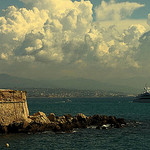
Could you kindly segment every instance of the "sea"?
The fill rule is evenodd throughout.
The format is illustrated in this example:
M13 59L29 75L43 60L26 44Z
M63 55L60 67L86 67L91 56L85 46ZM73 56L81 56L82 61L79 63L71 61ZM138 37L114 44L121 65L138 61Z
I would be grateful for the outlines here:
M66 101L66 98L28 98L28 104L29 110L31 115L36 112L41 111L48 115L50 113L54 113L59 116L66 114L70 114L75 115L79 113L84 113L87 117L96 114L114 116L121 118L125 118L126 121L133 125L126 127L118 129L114 128L106 130L98 130L93 127L84 129L76 129L71 133L55 133L50 131L46 131L42 133L38 133L34 134L30 133L26 134L21 133L19 134L14 134L0 135L0 150L10 149L11 150L149 150L150 148L150 103L132 103L133 97L109 97L105 98L70 98L71 101ZM4 145L9 142L9 149Z

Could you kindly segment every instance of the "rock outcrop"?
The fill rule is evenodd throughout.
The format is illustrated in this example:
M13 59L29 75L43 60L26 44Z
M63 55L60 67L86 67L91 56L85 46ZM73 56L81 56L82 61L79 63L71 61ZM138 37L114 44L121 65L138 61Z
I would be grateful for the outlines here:
M73 116L69 114L61 116L56 116L53 112L52 114L51 112L49 116L46 116L46 114L42 112L38 112L29 117L29 115L28 106L27 108L26 91L3 90L1 88L0 93L0 133L12 133L27 132L31 132L33 133L37 132L41 132L49 130L56 132L72 132L74 128L86 128L92 126L96 126L97 129L119 128L123 128L126 124L125 120L122 118L117 118L113 116L98 115L88 116L88 117L81 113L77 114L78 115Z
M49 114L51 115L47 116L42 112L39 112L34 114L33 115L28 117L28 119L22 122L15 122L6 126L2 125L0 127L0 133L12 133L25 132L29 132L33 133L38 132L48 131L50 130L56 132L71 132L76 128L86 128L91 126L95 126L97 130L98 129L104 129L117 128L121 128L125 126L126 124L125 120L122 118L117 118L113 116L97 115L90 116L88 117L81 113L77 114L78 115L73 116L69 114L61 116L55 116L54 112Z

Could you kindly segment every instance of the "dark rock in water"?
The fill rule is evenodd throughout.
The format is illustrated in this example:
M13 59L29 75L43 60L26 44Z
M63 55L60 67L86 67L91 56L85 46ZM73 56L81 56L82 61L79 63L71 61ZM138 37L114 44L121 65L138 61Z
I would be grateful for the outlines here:
M23 122L17 123L14 122L13 124L9 124L7 127L7 132L10 133L17 133L22 131L23 127Z
M64 115L67 121L71 123L72 123L73 117L72 115L68 114L66 115Z
M95 115L93 116L88 117L88 126L93 125L98 127L95 128L100 129L105 129L112 128L112 127L119 128L123 126L120 124L125 123L124 119L120 119L116 120L118 119L114 116L97 115Z
M53 130L54 132L58 132L62 131L60 126L59 125L55 125L57 126L54 126Z
M74 117L72 121L74 128L87 128L88 125L87 116L83 115L85 114L80 113L78 114Z
M117 121L118 122L121 124L127 125L126 124L126 123L124 119L125 118L120 118L116 119Z
M97 125L102 121L102 117L99 115L93 115L95 116L90 117L90 125Z
M117 120L115 116L109 116L108 123L112 124L116 124L117 122Z
M72 132L74 128L86 128L90 126L98 126L95 128L100 129L120 128L121 128L127 124L123 118L118 118L118 119L114 116L96 115L91 116L87 117L87 116L81 113L80 113L75 116L73 116L69 114L62 116L55 116L55 114L53 113L49 113L51 114L47 117L44 112L39 112L34 114L27 119L21 122L15 122L6 126L4 126L0 125L0 133L12 133L25 132L29 132L33 133L46 131L50 130L56 132Z
M103 124L105 125L97 126L96 129L110 129L111 127L111 125L109 124Z
M60 126L62 131L65 132L70 132L74 129L73 128L72 124L71 124L67 122L66 123L60 124L58 125Z
M9 132L7 130L7 126L0 125L0 133L2 133L3 134Z
M49 120L53 122L56 121L56 118L54 113L50 113L50 115L48 117Z
M86 122L87 117L83 114L81 113L80 113L76 115L77 120L80 122Z
M47 130L47 124L41 124L34 122L33 122L29 124L30 125L26 127L25 131L28 132L34 133L38 132L42 132Z

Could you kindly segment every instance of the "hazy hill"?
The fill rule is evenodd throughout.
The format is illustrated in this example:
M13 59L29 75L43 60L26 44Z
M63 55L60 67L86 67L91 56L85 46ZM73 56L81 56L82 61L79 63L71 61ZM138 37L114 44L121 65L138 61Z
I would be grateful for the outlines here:
M124 85L126 88L127 86L131 88L128 89L136 89L137 92L142 92L145 86L146 86L150 87L150 83L149 80L150 82L150 77L144 77L136 76L138 77L127 78L121 79L117 79L119 78L112 80L114 81L108 81L109 83L114 84L114 82L116 82L118 86Z
M0 88L11 88L20 87L18 88L22 87L26 87L24 88L29 87L40 87L42 86L41 83L40 83L37 81L36 81L29 79L19 77L11 76L7 74L0 74Z
M95 80L79 78L76 78L72 79L65 79L50 81L49 82L57 87L66 88L84 89L102 90L107 91L119 92L132 93L138 93L139 91L139 89L132 87L131 87L127 85L123 86L125 85L120 85L108 82L109 83L104 82L100 82Z
M95 80L79 78L68 78L56 80L49 80L47 81L43 80L41 81L29 79L18 77L12 76L5 74L0 74L0 88L60 88L83 89L96 90L96 89L100 90L116 92L134 93L140 92L138 91L140 90L133 87L129 87L128 85L122 86L124 85L119 85L112 83L108 83L100 82Z

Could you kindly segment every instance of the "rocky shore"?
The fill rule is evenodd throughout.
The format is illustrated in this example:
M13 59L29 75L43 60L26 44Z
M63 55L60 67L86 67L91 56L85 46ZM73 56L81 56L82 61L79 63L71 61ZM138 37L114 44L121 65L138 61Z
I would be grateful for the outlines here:
M38 112L30 116L26 120L17 122L17 121L13 123L6 126L7 125L0 125L0 132L1 134L10 133L29 133L27 132L33 133L46 131L63 132L71 132L76 128L86 128L91 126L95 126L97 130L98 129L121 128L127 125L124 119L122 118L117 118L114 116L96 115L91 116L87 116L81 113L77 114L78 115L73 116L69 114L61 116L57 116L53 113L50 113L47 117L45 113L41 112Z

